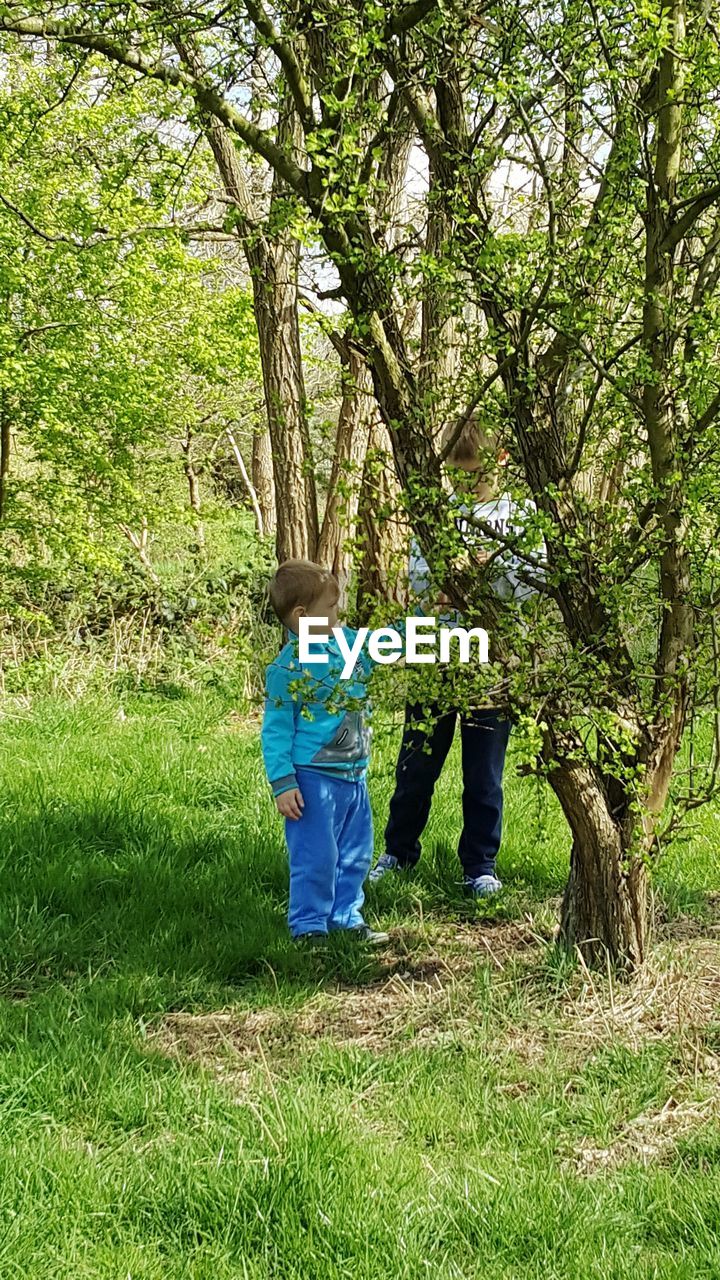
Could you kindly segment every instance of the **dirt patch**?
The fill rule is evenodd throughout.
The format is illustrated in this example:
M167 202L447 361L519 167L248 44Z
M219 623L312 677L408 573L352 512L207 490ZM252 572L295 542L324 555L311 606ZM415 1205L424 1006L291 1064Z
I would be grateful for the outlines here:
M669 919L659 920L657 927L657 936L659 940L669 939L681 941L704 937L720 939L720 893L709 893L704 897L702 914L698 915L680 914Z
M316 995L299 1010L267 1009L245 1012L226 1011L205 1015L175 1013L168 1015L152 1038L156 1046L173 1055L186 1057L215 1065L227 1063L228 1056L247 1061L271 1060L275 1069L293 1059L301 1048L326 1039L341 1048L355 1046L384 1052L397 1047L399 1041L409 1045L419 1036L424 1044L432 1039L432 1028L447 1028L452 1000L450 981L443 982L437 972L430 980L419 980L407 971L360 990L340 990Z
M529 916L522 923L487 919L457 922L434 929L430 936L420 931L415 932L406 928L394 938L392 950L386 953L384 960L388 975L404 971L418 981L444 974L453 979L476 970L479 964L487 963L502 971L509 962L536 957L552 938L552 932Z
M659 1111L635 1117L604 1148L589 1139L560 1156L568 1166L586 1176L632 1161L650 1162L669 1158L677 1139L710 1121L720 1122L720 937L658 943L643 972L632 984L590 972L581 965L559 989L548 980L544 958L547 938L529 921L483 928L473 924L447 925L430 937L422 931L414 938L405 931L385 960L388 970L379 981L360 988L340 987L319 992L298 1009L225 1010L203 1016L178 1012L166 1016L150 1038L155 1047L180 1061L195 1061L214 1071L240 1101L254 1107L263 1077L272 1089L272 1077L288 1076L305 1055L324 1041L342 1049L354 1047L381 1054L445 1044L477 1045L512 1064L500 1089L514 1096L532 1093L551 1053L569 1081L597 1053L620 1044L637 1053L648 1042L666 1041L674 1049L673 1094ZM479 990L476 976L490 965L490 986L487 998ZM514 1000L505 1010L503 988L525 993L521 1005ZM494 1022L489 1036L488 1017Z
M385 955L381 980L356 988L341 987L320 992L299 1009L274 1008L244 1011L228 1010L202 1015L179 1012L167 1015L150 1038L153 1045L172 1056L199 1061L223 1071L233 1059L237 1069L266 1058L276 1070L322 1039L344 1048L355 1046L381 1053L421 1044L429 1047L449 1040L469 1040L477 1035L477 1011L469 985L480 964L487 963L502 971L510 959L538 954L546 941L530 921L523 923L464 924L443 927L431 937L404 932Z
M339 1047L358 1046L382 1053L421 1043L428 1046L449 1039L471 1040L477 1032L478 998L471 985L480 964L487 963L501 975L509 963L525 957L529 970L546 944L530 925L511 924L485 931L471 925L446 928L422 949L406 939L403 948L387 958L387 971L379 981L364 986L321 991L299 1009L226 1010L200 1015L178 1012L167 1015L151 1037L154 1044L170 1054L208 1063L233 1057L257 1062L264 1052L275 1066L321 1039L330 1040ZM657 947L641 975L630 984L581 968L561 997L538 991L537 1017L505 1030L502 1044L530 1064L540 1061L549 1023L555 1040L573 1060L583 1059L607 1044L622 1044L636 1051L647 1041L673 1040L678 1054L698 1071L716 1073L716 1044L706 1044L707 1029L720 1027L720 940L699 939Z

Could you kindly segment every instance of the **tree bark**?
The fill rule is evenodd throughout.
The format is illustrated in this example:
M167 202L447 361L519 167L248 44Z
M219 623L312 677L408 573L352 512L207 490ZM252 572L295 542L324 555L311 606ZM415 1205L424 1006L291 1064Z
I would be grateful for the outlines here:
M252 482L257 498L264 534L268 536L275 535L276 527L275 494L270 434L267 424L263 429L256 430L253 435L251 469Z
M662 617L655 662L655 694L656 714L654 740L648 764L653 791L664 795L685 722L689 692L687 668L694 636L686 495L687 463L683 446L688 437L688 406L681 387L676 386L673 355L679 336L673 314L675 307L675 255L679 242L675 235L677 224L670 213L675 203L681 156L684 71L684 59L680 52L685 38L685 0L670 0L663 8L673 37L660 60L657 94L657 141L654 171L648 177L646 192L643 343L651 373L643 389L643 406L654 485L657 489L665 543L660 560L660 590Z
M253 274L253 288L266 404L271 442L276 511L276 546L279 561L294 558L314 559L317 551L318 517L314 474L308 451L308 436L297 306L298 247L284 240L265 255L261 275Z
M248 494L255 518L256 528L259 537L263 537L265 532L262 513L255 488L232 430L228 428L226 435L239 469Z
M387 429L382 421L376 418L371 427L359 501L360 537L362 541L362 554L358 570L357 603L361 620L368 618L379 600L391 600L402 606L407 602L406 575L408 551L408 530L400 521L400 489L392 463L391 442Z
M0 521L4 518L6 507L7 481L9 472L11 445L11 425L7 407L7 393L4 389L0 394Z
M192 433L188 431L182 445L184 458L183 467L188 485L189 501L190 507L195 517L195 534L198 551L201 555L205 549L205 532L201 512L202 505L199 478L192 456Z
M370 373L363 359L351 348L342 370L342 396L327 501L322 523L317 554L318 562L332 570L340 584L341 600L345 601L353 564L353 542L355 538L363 467L368 444L371 417L375 410Z
M428 158L427 226L425 240L425 254L438 270L437 275L430 271L424 284L422 301L420 357L418 367L418 384L434 439L440 437L451 413L455 392L454 383L460 364L460 355L457 306L442 271L443 259L448 252L454 228L454 220L440 177L442 165L433 151ZM462 132L464 121L464 107L456 70L445 65L445 78L438 92L438 111L447 137L454 139Z
M251 278L270 445L276 511L265 527L275 528L278 559L315 558L318 536L317 496L311 458L298 315L298 274L300 246L291 229L278 231L272 239L257 227L260 215L248 187L233 136L224 123L203 110L200 118L227 195L237 210L237 225ZM207 72L191 40L176 38L178 52L192 74L201 77ZM287 148L300 139L297 122L286 94L283 123L278 133ZM270 207L289 196L281 180L275 174ZM269 505L269 485L265 481L261 488L264 506Z
M154 585L159 585L160 580L151 563L147 552L148 536L148 526L146 517L143 516L140 535L124 523L120 523L120 529L136 552L140 561Z
M641 966L645 958L650 932L650 904L647 862L644 856L642 833L636 828L627 831L611 814L601 781L585 762L559 764L550 772L550 783L561 804L572 833L570 873L562 901L559 938L566 948L579 951L588 965L595 967L611 966L629 973ZM628 847L634 836L640 845Z

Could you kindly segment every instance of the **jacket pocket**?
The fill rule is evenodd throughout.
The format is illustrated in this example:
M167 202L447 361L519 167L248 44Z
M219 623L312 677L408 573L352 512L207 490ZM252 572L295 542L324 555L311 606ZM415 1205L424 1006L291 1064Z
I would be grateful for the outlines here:
M370 744L370 730L364 721L362 713L356 711L346 713L331 740L317 751L310 762L316 764L351 764L367 758Z

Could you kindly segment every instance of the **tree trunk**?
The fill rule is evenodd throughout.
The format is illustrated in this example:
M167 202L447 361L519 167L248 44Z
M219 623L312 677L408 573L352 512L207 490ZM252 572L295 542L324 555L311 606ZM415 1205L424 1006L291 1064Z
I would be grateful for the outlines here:
M354 565L358 560L358 541L362 547L358 569L359 586L358 599L365 592L380 591L389 578L387 568L394 555L386 519L384 529L374 519L384 502L390 502L396 512L400 491L393 474L380 476L380 486L372 476L379 469L368 456L368 447L390 451L389 436L378 420L371 371L354 347L342 340L334 342L343 362L342 382L343 390L327 504L320 534L318 560L332 568L340 583L341 597L345 596ZM388 142L382 159L374 229L390 251L399 228L401 204L406 194L405 180L414 134L405 110L396 103L390 111L388 121ZM346 493L339 492L344 480Z
M182 444L184 459L183 467L188 484L189 501L190 507L195 517L195 534L198 553L203 554L205 547L205 535L204 526L201 515L201 500L199 476L195 468L192 456L192 435L189 430Z
M237 225L251 277L269 435L275 498L275 528L278 560L316 557L318 534L317 496L311 459L298 316L298 274L300 246L292 231L281 230L272 238L258 230L260 215L250 192L234 138L225 124L203 111L200 118L226 192L237 211ZM203 77L207 70L192 39L178 36L174 42L181 58L192 74ZM298 140L299 129L291 107L286 100L278 135L289 149ZM276 175L273 182L272 204L289 198L287 191ZM268 487L265 483L263 502L268 502Z
M257 533L259 537L263 537L265 533L262 513L255 488L234 435L231 429L227 429L226 435L239 469L254 513Z
M644 962L650 933L650 905L649 880L642 833L636 826L629 831L615 821L610 813L602 784L586 763L572 762L551 769L550 780L572 832L571 866L562 904L559 936L563 945L572 950L578 949L588 965L596 967L612 966L630 974ZM637 840L635 847L628 847L634 836Z
M256 494L261 516L262 524L265 535L275 535L276 529L275 494L272 461L272 452L269 429L266 425L264 429L258 430L253 434L251 473L252 483Z
M266 256L262 279L253 278L255 309L272 451L272 460L276 506L276 547L279 561L294 558L314 559L317 551L318 519L314 474L308 452L308 436L297 306L297 245L278 243Z
M334 573L340 585L341 597L344 603L353 565L353 541L356 535L362 472L368 445L371 416L375 408L370 374L365 362L351 349L342 371L343 392L327 499L318 546L317 560Z
M7 409L7 394L4 389L0 394L0 520L4 518L6 506L7 480L9 471L11 444L11 428L10 419Z
M266 400L271 439L276 499L278 559L297 558L316 559L319 530L317 494L313 464L304 380L299 321L299 291L300 241L291 227L280 231L267 244L262 280L253 283ZM303 133L290 89L286 87L280 107L277 131L277 143L299 161L303 144ZM287 218L289 201L294 198L276 170L273 180L269 222L276 215L282 226Z
M377 420L372 424L362 481L359 504L360 528L363 550L358 572L357 601L361 620L369 616L378 600L392 600L404 607L407 599L406 579L408 552L408 531L401 519L400 489L393 466L390 441L387 429L381 421Z
M426 412L430 419L432 436L438 440L451 414L455 389L454 383L460 366L458 322L454 303L442 274L443 255L447 252L453 229L453 221L445 207L437 199L436 161L429 157L429 201L425 247L426 258L439 268L437 278L431 273L424 283L421 316L421 336L418 381Z
M155 585L159 585L160 580L151 563L147 552L148 540L148 525L146 517L143 516L140 535L124 523L120 523L120 529L136 552L141 563Z

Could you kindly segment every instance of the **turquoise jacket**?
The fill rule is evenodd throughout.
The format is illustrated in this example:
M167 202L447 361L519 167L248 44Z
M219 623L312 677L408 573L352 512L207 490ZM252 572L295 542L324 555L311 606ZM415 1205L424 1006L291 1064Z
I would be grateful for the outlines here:
M341 680L344 658L332 633L328 643L321 646L313 638L313 648L327 652L328 664L316 661L300 664L297 638L293 636L266 670L266 699L261 738L264 763L274 796L298 786L295 768L310 767L355 780L363 777L367 769L370 740L368 692L367 685L374 664L363 647L350 678ZM353 629L342 627L348 644L353 644L357 633Z

